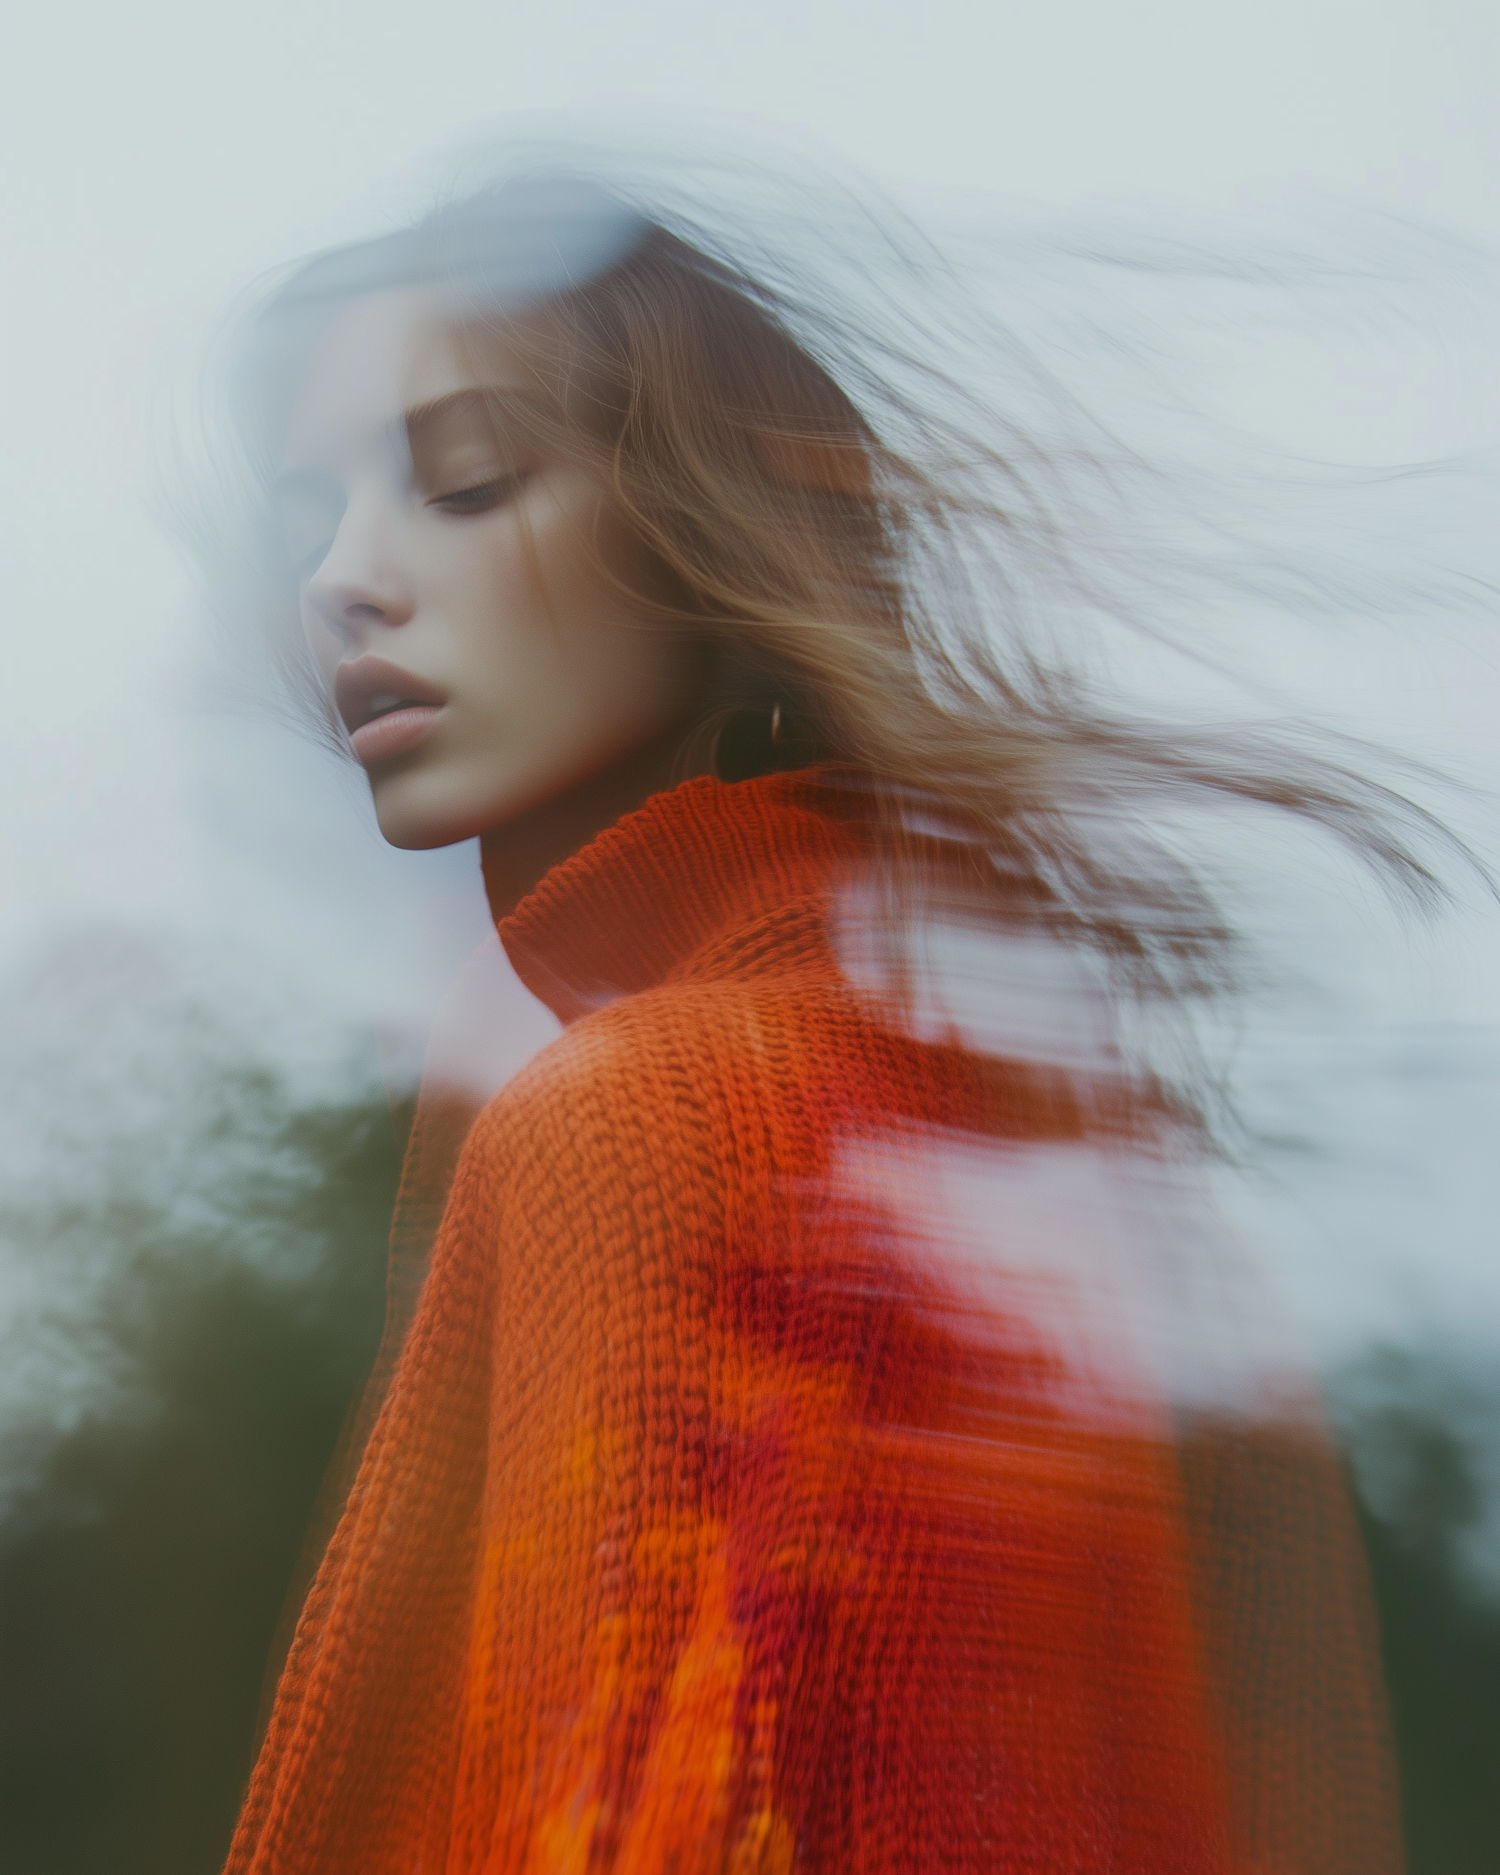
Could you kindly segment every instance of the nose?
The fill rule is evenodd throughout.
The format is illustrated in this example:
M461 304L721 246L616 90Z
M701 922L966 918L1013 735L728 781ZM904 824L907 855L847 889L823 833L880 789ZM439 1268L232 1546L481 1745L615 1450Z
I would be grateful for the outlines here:
M359 512L352 504L345 512L328 552L309 580L305 590L307 603L320 620L347 645L372 630L400 627L411 618L416 606L409 575L401 563L395 517L367 511Z

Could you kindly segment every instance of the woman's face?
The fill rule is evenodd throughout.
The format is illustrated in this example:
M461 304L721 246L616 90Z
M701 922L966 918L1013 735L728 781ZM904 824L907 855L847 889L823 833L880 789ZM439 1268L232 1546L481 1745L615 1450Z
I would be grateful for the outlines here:
M595 472L549 453L524 415L536 388L514 343L458 329L427 291L400 288L352 301L327 327L292 408L277 499L289 549L300 571L304 630L369 780L382 833L395 846L421 849L459 841L516 819L664 732L689 704L697 658L685 634L645 622L637 599L648 577L645 559Z

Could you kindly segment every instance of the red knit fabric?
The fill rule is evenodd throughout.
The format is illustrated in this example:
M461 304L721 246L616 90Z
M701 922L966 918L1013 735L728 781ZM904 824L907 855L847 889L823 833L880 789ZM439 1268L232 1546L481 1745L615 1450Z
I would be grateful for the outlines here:
M846 1146L912 1127L1004 1143L1085 1139L1085 1106L1065 1075L917 1039L852 988L829 938L834 897L868 855L869 833L815 777L691 783L653 801L552 873L500 930L518 972L571 1025L484 1110L463 1150L419 1307L347 1505L303 1612L229 1861L233 1875L781 1874L785 1871L1215 1871L1249 1867L1237 1843L1217 1705L1194 1620L1189 1555L1171 1446L1145 1428L1081 1423L1064 1408L1058 1360L1020 1313L967 1300L886 1214L835 1176Z

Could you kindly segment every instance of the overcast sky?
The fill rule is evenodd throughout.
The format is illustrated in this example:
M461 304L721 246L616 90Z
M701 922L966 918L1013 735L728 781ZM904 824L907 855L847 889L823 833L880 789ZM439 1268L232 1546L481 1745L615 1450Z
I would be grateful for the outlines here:
M820 148L916 202L950 190L993 192L1060 219L1120 214L1167 231L1341 203L1484 249L1500 244L1500 11L1491 0L885 0L607 0L260 1L12 7L0 62L5 297L0 305L0 523L4 530L4 722L0 814L9 898L0 912L0 959L83 917L216 930L233 921L257 943L340 956L353 1008L375 1007L390 988L361 977L357 909L383 898L401 932L370 970L427 957L434 977L480 916L467 860L385 855L358 805L307 758L308 815L263 823L250 779L263 733L204 716L192 699L194 613L186 573L151 513L166 417L229 302L270 266L424 205L455 155L523 115L563 111L576 123L630 122ZM1480 351L1417 322L1405 345L1371 354L1331 393L1328 359L1242 345L1217 388L1228 415L1260 417L1291 446L1363 463L1493 447L1494 388ZM1477 1268L1497 1192L1487 1167L1500 1098L1489 1062L1500 993L1495 924L1476 913L1437 942L1394 942L1371 968L1361 1007L1450 1024L1469 1035L1461 1141L1450 1126L1417 1156L1411 1118L1435 1112L1426 1095L1366 1097L1351 1154L1397 1139L1409 1157L1407 1212L1456 1179L1469 1268ZM1500 652L1472 619L1420 668L1387 643L1351 669L1347 645L1296 676L1344 719L1500 785L1487 751L1500 695ZM1458 556L1476 547L1470 507Z
M10 10L3 65L5 299L0 353L5 419L0 510L6 537L6 631L5 834L15 845L23 922L99 895L148 905L171 888L186 785L153 713L185 631L183 575L148 514L164 410L230 299L270 266L423 204L454 153L522 112L713 126L820 145L902 191L962 186L1074 213L1114 204L1161 219L1325 192L1492 241L1500 229L1500 12L1485 0L1164 0L1124 6L1105 0L924 0L921 6L800 0L737 8L692 0L394 5L388 0L264 0L255 6L143 3ZM1250 361L1246 400L1278 394ZM1317 439L1359 450L1358 411L1345 407L1350 436ZM1414 416L1410 385L1379 401ZM1445 447L1449 436L1397 436L1383 442Z

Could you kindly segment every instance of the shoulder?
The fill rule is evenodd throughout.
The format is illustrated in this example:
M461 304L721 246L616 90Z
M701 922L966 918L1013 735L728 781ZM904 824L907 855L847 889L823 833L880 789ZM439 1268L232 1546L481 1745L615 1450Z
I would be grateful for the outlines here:
M649 1209L658 1215L727 1217L758 1183L813 1166L839 1103L831 1085L863 1050L857 1024L848 1020L847 1000L825 985L753 981L676 982L624 999L578 1021L530 1062L481 1112L464 1153L469 1180L506 1193L515 1207L555 1201L562 1190L593 1209Z

